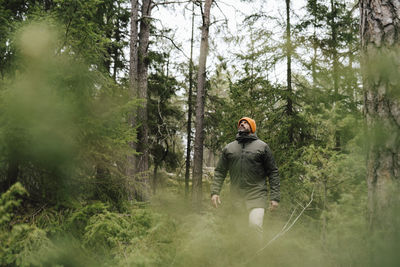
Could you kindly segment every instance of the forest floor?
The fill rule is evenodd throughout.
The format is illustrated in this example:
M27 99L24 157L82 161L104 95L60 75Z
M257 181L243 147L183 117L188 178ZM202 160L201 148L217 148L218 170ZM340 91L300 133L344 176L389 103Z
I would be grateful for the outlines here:
M325 235L321 234L321 222L303 213L301 208L291 212L283 207L273 212L265 212L263 238L261 242L255 232L248 227L247 213L236 213L232 209L227 198L223 198L223 204L217 209L211 207L208 197L204 197L203 210L199 213L194 211L175 185L160 190L148 203L133 202L124 204L123 210L118 211L109 204L100 202L84 203L74 208L64 208L46 207L26 209L23 202L18 204L18 193L6 198L4 193L1 200L0 262L2 266L193 266L377 266L371 263L365 232L358 229L363 226L359 223L346 221L343 217L326 231ZM391 254L393 261L388 261L386 266L395 266L397 258ZM10 210L13 205L14 211Z

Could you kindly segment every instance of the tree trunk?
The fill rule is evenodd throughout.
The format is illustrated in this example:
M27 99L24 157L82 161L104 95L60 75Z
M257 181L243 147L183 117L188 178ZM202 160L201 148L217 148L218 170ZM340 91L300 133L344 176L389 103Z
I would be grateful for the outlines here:
M210 21L210 12L212 0L206 0L204 4L204 12L202 15L203 22L202 29L200 51L198 71L197 93L196 118L194 149L193 171L192 198L194 208L197 210L201 210L202 190L202 172L203 160L204 124L205 89L206 75L206 62L208 50L208 41Z
M322 184L323 182L323 198L322 217L322 227L321 236L323 248L326 249L326 244L327 226L327 212L326 208L327 204L327 178L324 174Z
M315 27L314 25L313 42L313 54L311 66L312 72L312 83L314 90L317 86L317 79L316 74L317 74L316 70L317 54L317 47L318 49L317 40ZM313 95L315 95L314 93Z
M137 99L138 77L138 73L137 69L138 65L138 8L138 0L131 0L130 37L130 57L129 80L129 87L130 97L132 100ZM135 191L134 184L135 175L136 169L136 157L132 155L128 157L127 161L126 174L128 178L128 184L129 198L133 200L133 192ZM136 126L137 119L136 118L136 110L133 110L130 116L130 120L131 126L134 129ZM137 145L135 142L131 142L130 145L133 151L137 151Z
M292 55L291 31L290 16L290 0L286 0L286 42L287 50L286 54L287 62L287 99L286 112L289 119L289 123L288 134L289 143L292 144L293 142L294 129L293 128L293 101L292 96L293 98L292 85L292 76L291 71L292 71L291 67Z
M339 93L339 86L338 65L338 57L337 44L338 46L337 37L337 26L335 22L335 19L337 15L337 13L334 0L330 0L331 8L331 17L330 21L331 33L331 38L332 60L332 68L333 66L332 73L333 77L334 95L334 101L335 103L338 99Z
M400 107L398 90L400 83L398 73L400 68L399 53L399 43L400 23L399 19L400 5L398 1L379 0L360 0L361 19L360 26L361 40L363 52L362 62L363 70L364 104L364 111L368 132L370 136L368 142L367 167L368 201L369 220L371 228L391 226L392 222L388 216L391 216L392 205L398 194L398 183L400 176L400 144L399 140L400 126Z
M119 52L118 44L119 44L121 40L120 31L120 21L118 16L116 23L115 36L115 44L113 49L114 51L113 59L114 63L112 75L114 81L116 82L117 80L118 67L120 67ZM117 4L118 12L120 12L120 4L118 1Z
M331 42L332 64L333 86L334 90L333 95L333 105L335 106L337 101L339 100L339 77L338 68L339 64L338 59L338 52L337 48L338 44L337 37L337 26L335 22L335 19L337 15L337 13L334 0L330 0L331 8L331 16L329 24L330 24L331 32ZM339 130L335 130L334 139L335 137L335 145L334 149L338 151L341 149L341 141L340 132Z
M139 5L138 0L131 0L131 29L130 52L130 89L132 99L140 99L143 101L132 115L131 122L133 128L139 126L137 130L138 132L136 143L132 142L131 147L141 155L129 157L128 162L129 165L127 173L129 178L139 182L141 188L134 188L136 198L139 200L147 200L149 196L149 159L148 136L149 132L147 123L148 115L147 111L148 87L147 81L148 75L148 51L150 32L150 20L152 5L152 0L142 0L140 23L140 31L138 31L139 11Z
M192 4L192 18L191 41L190 53L189 68L189 80L188 105L188 110L187 133L187 143L186 152L185 175L185 198L188 198L189 190L190 167L191 152L192 126L192 121L193 105L192 101L193 87L193 54L194 32L194 20L195 16L194 9L194 1Z
M138 135L138 142L137 151L141 153L137 158L137 168L136 170L137 176L141 182L142 188L139 193L138 196L140 200L147 200L149 196L149 176L148 172L149 166L149 154L148 139L149 131L147 122L148 118L147 106L148 98L148 65L149 61L148 56L148 51L150 32L150 22L152 0L144 0L142 3L142 14L140 22L139 42L138 51L138 98L142 100L142 105L138 108L137 119L139 124Z

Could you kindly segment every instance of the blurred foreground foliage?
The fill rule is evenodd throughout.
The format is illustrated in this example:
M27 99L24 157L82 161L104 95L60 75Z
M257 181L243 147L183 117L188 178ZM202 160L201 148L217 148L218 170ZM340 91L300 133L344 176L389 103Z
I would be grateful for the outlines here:
M339 201L323 215L330 219L324 240L316 229L321 223L311 216L303 215L288 232L257 253L260 245L254 235L247 227L247 215L234 212L226 199L219 209L207 209L201 214L194 214L180 198L166 190L153 199L152 204L132 203L121 213L105 202L95 202L67 209L24 207L26 192L18 182L2 195L0 202L0 241L2 245L0 249L0 265L5 266L202 266L265 266L266 262L272 266L396 266L399 260L395 253L398 249L399 232L382 240L381 234L370 235L363 211L366 199L364 191L343 194ZM285 224L290 225L302 209L295 210L292 219L285 210L281 209L274 213L266 212L263 245L275 238ZM170 185L172 190L176 185Z
M116 266L159 265L172 255L173 246L170 246L176 226L175 222L164 215L151 211L146 208L132 207L127 209L125 213L120 213L107 204L99 202L62 211L54 208L42 209L24 209L23 213L15 211L22 209L21 198L26 192L20 183L16 183L0 198L0 214L1 218L0 231L0 241L2 245L0 249L0 266L46 266L50 265L65 266L88 266L103 265Z
M122 84L117 84L107 75L93 68L83 59L63 49L55 23L50 18L48 22L34 22L23 27L15 34L15 41L19 59L14 73L1 81L0 88L0 107L2 111L0 115L0 185L3 192L18 180L28 191L31 202L68 206L82 199L88 199L108 201L119 207L128 194L124 168L127 157L133 153L128 143L134 141L135 131L127 122L131 109L139 103L135 100L131 101L127 96L128 92Z

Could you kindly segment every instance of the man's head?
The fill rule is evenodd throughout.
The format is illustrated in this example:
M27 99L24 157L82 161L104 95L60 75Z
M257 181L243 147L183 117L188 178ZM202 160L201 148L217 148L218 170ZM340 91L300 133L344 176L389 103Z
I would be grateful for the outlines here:
M244 117L240 119L238 123L238 131L240 132L255 133L256 129L256 124L254 120L250 118L246 117Z

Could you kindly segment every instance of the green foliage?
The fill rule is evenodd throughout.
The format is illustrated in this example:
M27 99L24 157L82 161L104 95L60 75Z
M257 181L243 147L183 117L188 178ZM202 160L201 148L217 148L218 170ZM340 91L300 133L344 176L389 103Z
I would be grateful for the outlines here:
M229 205L228 199L224 197L221 208L208 210L201 214L192 214L182 207L182 199L174 197L160 199L157 207L131 208L125 213L112 212L107 204L99 202L77 208L70 212L64 213L65 218L60 220L57 234L49 234L49 228L42 224L42 228L13 221L11 230L0 231L0 240L3 245L0 249L1 265L7 264L23 266L57 265L114 266L162 266L166 265L179 266L265 266L265 262L279 266L318 266L322 264L326 266L348 265L357 266L380 266L370 262L371 256L370 251L379 251L384 254L373 253L376 263L394 264L391 246L396 247L395 238L390 239L390 245L383 243L381 237L369 236L365 216L366 189L365 182L359 182L355 179L346 183L348 193L342 193L334 202L330 202L329 209L324 214L329 222L325 241L322 240L318 228L319 221L303 214L290 230L257 254L258 245L252 231L247 225L247 214L236 211ZM266 212L263 245L274 238L289 220L291 212L282 209L272 213ZM310 173L316 180L323 170L314 168L327 163L317 157L326 155L327 151L310 148L305 153L304 158L309 160ZM338 165L348 168L355 162L350 157ZM44 210L36 216L46 216L51 210ZM297 200L301 203L309 202L309 197ZM313 211L306 211L310 216ZM299 257L305 258L300 262Z
M2 218L7 220L0 230L0 241L2 245L0 249L0 265L32 266L53 265L73 265L98 266L100 261L105 265L121 266L147 264L158 265L170 260L174 248L169 246L173 240L176 229L176 225L174 221L166 216L146 209L131 208L127 213L119 213L111 212L107 204L99 202L76 209L48 220L47 223L43 223L43 217L49 217L53 209L44 209L40 211L35 211L37 219L28 216L24 221L31 224L22 223L12 215L12 210L18 206L19 201L17 195L25 192L20 184L16 184L6 193L2 195L0 207ZM55 222L59 227L53 228ZM41 225L41 229L36 226Z
M346 193L342 194L341 199L330 206L330 211L325 214L329 222L327 232L326 246L331 250L331 257L334 263L359 266L368 266L369 256L368 250L365 246L368 242L368 226L367 226L365 205L366 203L366 189L365 185L357 188L352 187L352 193Z
M194 215L183 208L185 201L179 198L179 180L164 172L177 171L182 158L181 135L185 122L182 118L184 108L179 91L183 86L172 62L177 58L171 48L158 40L154 44L159 52L149 52L150 69L148 98L151 158L156 178L158 168L174 197L161 200L158 208L141 204L139 208L126 200L135 184L125 176L127 159L135 153L130 146L136 135L130 124L131 113L140 101L132 100L124 75L127 71L124 55L128 38L129 8L128 0L0 1L0 189L3 193L0 199L0 266L263 266L267 263L272 266L397 266L400 222L397 204L383 220L390 228L371 233L366 217L367 195L365 156L368 139L363 132L359 70L357 20L348 7L349 2L333 1L333 10L328 1L307 0L306 15L292 27L292 59L296 68L292 70L292 92L288 92L285 81L272 81L273 69L284 62L287 48L265 25L273 22L280 35L285 25L279 20L259 11L242 22L244 35L233 38L238 46L247 45L246 50L234 55L232 61L218 56L219 62L207 86L205 146L216 153L235 137L239 117L250 116L256 120L258 136L269 144L279 167L281 178L282 201L276 213L266 213L264 243L274 239L293 213L295 217L313 195L313 201L292 228L257 255L254 235L247 227L247 213L234 213L229 206L229 192L223 191L221 208ZM391 84L388 93L395 98L399 96L395 57L391 53L389 58L378 55L365 71L373 83L375 77L381 77L381 82ZM381 141L376 144L394 145L399 140L390 138L396 127L378 123L370 137ZM293 115L287 112L288 99L293 100ZM293 130L293 140L287 135Z
M143 261L154 264L163 260L163 257L168 257L168 255L158 255L162 250L158 252L153 250L165 247L172 241L172 237L174 225L160 215L152 213L146 210L136 209L127 214L120 214L108 212L92 216L88 222L83 239L83 246L91 249L100 255L107 255L119 257L122 252L131 255L127 259L121 258L121 263L126 262L129 264L139 264ZM136 258L136 256L143 253L147 256L144 258Z
M130 101L125 96L125 91L100 72L91 69L80 59L59 51L56 46L59 41L57 33L50 20L47 25L40 23L34 23L20 30L17 38L21 59L19 63L21 69L15 77L2 84L0 105L4 111L0 117L2 124L0 135L2 142L0 149L0 156L7 164L2 165L3 173L12 166L16 166L16 174L35 200L67 204L73 196L78 196L81 192L89 190L87 197L109 201L118 206L126 196L125 177L120 167L125 164L128 155L134 153L128 144L134 140L134 131L126 122L130 111L136 105L136 101ZM3 186L11 179L9 174L0 176Z
M126 181L123 169L128 156L135 152L128 145L135 139L135 131L126 123L137 101L129 101L124 85L116 84L117 74L122 68L123 49L129 18L129 11L125 5L126 1L90 0L92 1L2 1L0 12L1 24L0 51L1 57L0 108L4 111L0 117L1 122L0 137L2 144L0 148L0 190L4 191L17 180L21 181L36 201L47 201L68 206L74 197L82 196L109 201L118 208L127 195ZM110 80L111 62L114 62L112 71L114 80Z
M150 53L151 63L151 67L155 69L155 72L149 76L148 80L149 96L148 102L149 120L148 124L151 136L151 145L150 150L153 157L154 164L158 167L164 165L168 171L174 171L178 166L180 158L183 156L178 149L174 149L176 141L175 136L181 125L182 111L180 106L176 104L177 100L177 93L180 83L173 77L169 76L169 67L168 63L170 59L170 55L165 53Z
M0 242L2 245L0 248L0 265L10 265L27 266L38 265L53 247L53 245L47 237L46 232L36 227L25 224L20 224L12 225L12 221L14 218L15 209L21 205L22 197L26 196L27 192L20 183L16 183L6 192L1 195L0 202Z
M71 214L66 223L68 229L70 233L74 235L78 238L81 238L85 232L85 229L88 224L89 219L93 216L97 214L102 214L106 212L108 207L105 203L98 202L93 204L89 205L83 207Z
M15 183L17 184L12 185L5 193L1 194L0 201L0 228L2 229L6 229L10 226L6 225L9 224L13 217L13 210L17 208L21 205L22 200L21 197L27 195L27 191L25 189L20 183Z
M0 264L5 265L29 266L40 266L54 249L54 244L47 238L46 232L33 226L31 226L24 224L14 225L10 234L2 240L3 247L0 251Z

